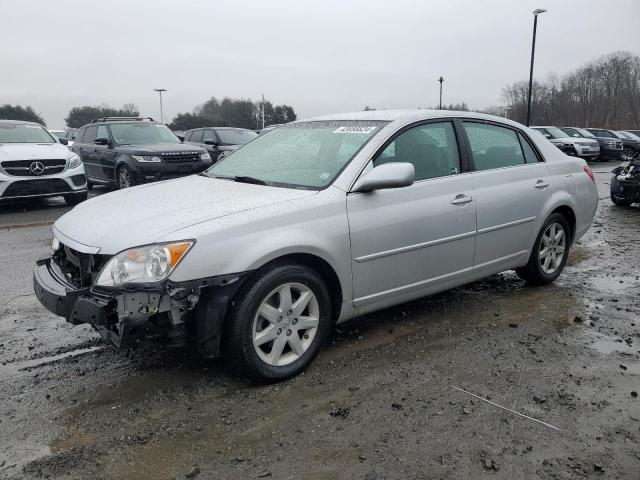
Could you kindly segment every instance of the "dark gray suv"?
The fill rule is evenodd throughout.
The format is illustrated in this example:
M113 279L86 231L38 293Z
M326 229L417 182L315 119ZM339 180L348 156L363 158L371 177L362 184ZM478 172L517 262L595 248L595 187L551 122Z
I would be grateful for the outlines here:
M78 129L74 144L69 148L83 160L90 188L94 183L125 188L138 184L180 177L201 172L212 164L211 157L204 148L191 145L183 145L167 126L150 118L134 117L107 117L93 122Z

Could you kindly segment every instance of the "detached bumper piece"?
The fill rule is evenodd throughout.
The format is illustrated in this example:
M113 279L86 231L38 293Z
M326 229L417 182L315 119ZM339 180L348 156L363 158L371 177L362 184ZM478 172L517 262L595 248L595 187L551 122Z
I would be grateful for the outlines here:
M635 203L640 202L640 160L634 160L626 165L620 166L614 170L614 175L611 180L610 189L612 196L627 203Z
M245 278L246 274L226 275L188 282L175 283L168 281L152 289L107 291L74 285L51 258L39 259L33 271L34 290L39 301L53 314L64 317L73 325L87 323L92 325L102 337L118 349L134 348L144 342L158 342L173 347L181 347L188 343L195 344L200 355L209 357L218 354L223 322L229 302L241 284L239 280Z

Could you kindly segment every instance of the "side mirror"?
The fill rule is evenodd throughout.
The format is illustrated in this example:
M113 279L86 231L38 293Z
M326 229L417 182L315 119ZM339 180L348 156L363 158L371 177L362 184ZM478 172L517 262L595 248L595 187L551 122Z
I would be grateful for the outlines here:
M576 133L575 132L572 136L572 137L579 138L581 137Z
M552 138L550 134L546 133L543 135L548 139Z
M94 139L94 144L99 145L108 145L109 143L109 142L108 138L101 137Z
M63 145L68 145L68 140L64 138L58 138L58 141Z
M207 139L208 140L204 140L204 144L214 146L218 145L217 144L217 142L215 140Z
M372 170L365 174L357 181L352 190L354 192L365 192L382 189L398 188L413 185L415 178L415 169L412 163L407 163L395 162L383 164L373 168Z

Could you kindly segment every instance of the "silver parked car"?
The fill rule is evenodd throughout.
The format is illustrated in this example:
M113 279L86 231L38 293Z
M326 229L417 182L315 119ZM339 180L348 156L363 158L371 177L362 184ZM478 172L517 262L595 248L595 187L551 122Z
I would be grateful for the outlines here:
M47 308L74 324L90 323L106 338L122 348L156 336L175 344L189 343L204 357L222 353L233 370L260 381L277 381L299 373L316 356L334 323L513 269L527 282L538 285L553 282L563 270L571 246L591 225L598 201L593 174L583 159L566 156L540 135L515 122L484 114L420 110L416 111L373 111L326 116L287 124L249 142L201 174L175 180L140 186L92 198L56 221L51 257L38 262L33 272L36 295Z

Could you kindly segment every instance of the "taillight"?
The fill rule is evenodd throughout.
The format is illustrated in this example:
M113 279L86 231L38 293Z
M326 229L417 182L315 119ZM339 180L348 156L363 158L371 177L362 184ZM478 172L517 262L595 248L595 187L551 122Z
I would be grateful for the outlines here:
M595 185L596 181L596 180L593 172L591 168L587 165L583 166L583 168L584 171L590 178L594 183Z

